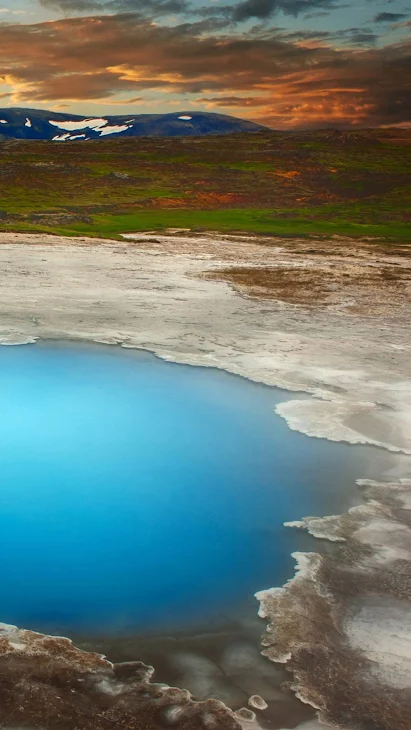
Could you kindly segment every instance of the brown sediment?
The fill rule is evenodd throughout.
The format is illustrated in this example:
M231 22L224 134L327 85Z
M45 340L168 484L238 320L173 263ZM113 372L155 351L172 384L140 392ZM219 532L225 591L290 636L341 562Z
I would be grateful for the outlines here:
M365 730L409 730L411 711L411 480L401 480L397 483L380 483L364 480L359 483L366 488L366 503L352 509L344 515L325 518L307 518L291 525L309 530L316 537L340 541L340 546L330 555L295 553L298 565L296 576L283 587L257 593L261 614L269 623L263 639L264 655L274 661L285 663L294 676L293 689L302 700L311 704L319 710L321 719L339 728Z
M288 677L283 667L267 661L260 653L261 623L256 615L252 618L254 608L250 604L250 611L246 611L244 615L220 625L205 625L196 629L158 635L94 636L82 636L72 637L76 645L84 649L105 653L115 663L127 662L137 657L146 664L155 666L155 679L168 685L187 688L198 701L212 697L220 700L234 710L249 705L266 725L274 730L289 726L294 727L311 720L314 714L312 709L298 701L292 691L284 685ZM249 697L255 697L257 692L262 695L266 703L252 705Z
M232 712L219 701L211 699L204 702L193 702L190 692L150 682L153 669L140 662L130 662L113 665L100 655L76 649L68 639L48 636L6 625L0 624L0 727L32 726L56 730L157 730L172 726L184 730L221 730L239 730L240 726Z
M244 266L224 268L206 274L207 278L227 281L242 293L259 298L274 299L290 304L312 307L327 306L344 306L349 314L367 314L376 315L385 313L390 304L396 307L406 306L411 300L411 259L405 264L388 266L382 261L366 263L362 261L344 262L337 266L332 261L328 263L304 257L304 261L294 254L295 262L289 261L293 265L257 266Z

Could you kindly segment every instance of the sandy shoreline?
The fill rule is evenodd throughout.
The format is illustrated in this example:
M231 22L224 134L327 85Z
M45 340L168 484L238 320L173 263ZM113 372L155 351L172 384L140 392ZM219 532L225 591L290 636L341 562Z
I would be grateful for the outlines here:
M358 292L358 269L378 266L381 258L392 267L407 265L403 258L365 245L332 244L329 256L334 266L354 266L357 275L355 286L333 291L332 302L313 307L301 306L241 291L204 275L231 266L316 266L326 244L302 241L261 243L251 237L142 235L123 243L0 233L0 344L25 344L40 339L75 339L146 349L165 359L187 364L217 367L259 382L310 395L280 403L276 410L292 428L314 437L373 445L399 454L398 479L409 477L411 459L400 454L411 454L411 366L408 309L402 300L396 307L395 291L379 300L378 309L367 310ZM296 555L300 569L295 580L281 588L260 592L261 612L268 620L265 654L275 661L286 661L294 673L296 694L320 709L324 719L348 730L351 722L365 728L365 721L376 721L378 711L385 716L380 693L388 686L399 710L379 726L383 730L407 730L401 721L411 706L385 653L373 658L380 669L371 673L363 624L382 620L393 610L399 618L411 607L411 541L411 503L409 482L396 480L387 484L368 483L367 505L340 517L296 519L295 525L328 540L338 538L344 545L338 557L326 558L315 553ZM314 682L328 656L329 662L350 669L355 656L363 674L356 679L368 682L368 692L380 700L371 707L351 697L351 716L330 693L333 683ZM411 659L401 657L400 670L411 679ZM316 613L329 629L319 632L311 617ZM392 549L392 535L399 530L402 542ZM229 714L221 727L235 727L236 720ZM399 571L403 581L401 593L392 576ZM353 595L353 585L360 577L362 593ZM378 601L370 606L370 596L378 592Z

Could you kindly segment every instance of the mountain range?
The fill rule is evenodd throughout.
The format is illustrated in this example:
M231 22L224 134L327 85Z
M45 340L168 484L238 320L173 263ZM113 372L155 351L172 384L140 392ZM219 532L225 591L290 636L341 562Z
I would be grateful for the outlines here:
M164 114L149 114L105 116L97 117L58 113L52 111L23 108L2 108L0 112L0 140L10 138L35 140L72 141L82 141L118 137L174 137L216 135L221 135L239 132L253 132L266 131L267 127L252 122L221 114L202 112L180 112Z

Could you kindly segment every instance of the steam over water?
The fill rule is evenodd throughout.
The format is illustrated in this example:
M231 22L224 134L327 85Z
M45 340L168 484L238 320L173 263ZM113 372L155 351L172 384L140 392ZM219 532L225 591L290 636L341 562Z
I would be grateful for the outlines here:
M283 521L343 511L354 500L354 478L366 475L363 468L371 450L307 438L289 430L285 422L274 414L275 403L291 398L290 394L214 370L165 363L151 355L105 347L50 344L0 349L0 552L2 557L1 608L0 620L48 632L102 634L172 630L223 620L249 605L254 591L283 583L294 571L290 553L310 539L282 527Z

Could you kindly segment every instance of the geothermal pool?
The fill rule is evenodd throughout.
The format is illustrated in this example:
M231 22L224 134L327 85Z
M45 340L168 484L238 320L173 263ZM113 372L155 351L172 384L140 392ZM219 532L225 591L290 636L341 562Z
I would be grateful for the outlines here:
M149 354L107 347L42 342L32 346L0 348L0 553L2 557L1 610L0 620L47 632L111 635L177 629L226 619L251 603L254 591L283 583L294 571L290 553L310 538L282 527L283 522L311 514L321 515L345 510L356 498L354 479L365 474L365 464L375 450L312 439L290 431L284 420L274 414L274 405L292 395L216 370L167 363Z

